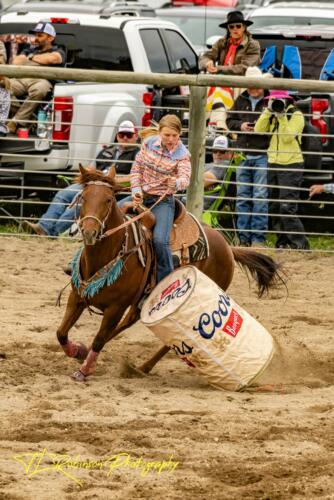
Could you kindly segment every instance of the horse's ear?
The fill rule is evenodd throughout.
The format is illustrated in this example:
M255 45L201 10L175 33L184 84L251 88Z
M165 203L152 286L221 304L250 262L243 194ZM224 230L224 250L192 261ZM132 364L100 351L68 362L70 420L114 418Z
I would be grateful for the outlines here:
M113 180L115 179L116 174L116 170L114 164L109 170L107 177Z
M79 164L79 169L82 176L84 176L87 172L87 171L84 166L80 163Z

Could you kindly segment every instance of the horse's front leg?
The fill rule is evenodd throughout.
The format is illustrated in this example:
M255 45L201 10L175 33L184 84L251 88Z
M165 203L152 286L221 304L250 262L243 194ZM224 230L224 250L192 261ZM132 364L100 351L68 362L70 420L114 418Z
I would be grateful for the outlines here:
M123 330L124 326L120 328L117 326L125 310L118 307L109 307L104 312L103 320L102 320L100 328L94 339L90 349L85 360L78 371L77 371L71 376L75 381L84 382L88 376L94 372L98 357L105 344Z
M75 291L72 290L69 296L64 317L57 331L57 337L60 344L66 355L70 357L74 357L81 360L86 358L88 351L86 347L81 343L77 344L68 340L68 333L71 328L76 322L79 318L85 308L85 304Z

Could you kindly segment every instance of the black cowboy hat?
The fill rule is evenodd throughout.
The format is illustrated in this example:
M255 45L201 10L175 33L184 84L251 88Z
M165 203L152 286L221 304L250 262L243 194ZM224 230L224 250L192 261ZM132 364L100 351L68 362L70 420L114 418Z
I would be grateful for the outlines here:
M253 24L253 22L249 20L245 20L242 12L237 10L236 11L232 11L227 14L227 18L226 22L223 23L218 26L228 29L227 28L229 24L237 23L241 23L245 25L245 26L249 26Z

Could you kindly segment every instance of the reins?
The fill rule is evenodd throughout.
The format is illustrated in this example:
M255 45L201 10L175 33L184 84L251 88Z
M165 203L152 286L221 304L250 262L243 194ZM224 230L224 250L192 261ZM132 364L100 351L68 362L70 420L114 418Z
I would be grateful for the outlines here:
M101 235L101 239L108 237L115 233L121 229L139 220L145 215L153 209L157 204L161 202L164 197L166 196L167 192L164 192L153 205L145 210L141 213L133 217L127 221L126 221L120 225L107 231Z
M96 216L92 215L87 215L77 220L78 227L81 231L81 226L82 222L86 219L91 218L97 221L100 225L100 230L101 234L99 238L101 240L112 235L113 234L139 220L152 210L156 205L160 203L167 194L167 189L157 200L151 207L147 208L141 213L124 222L118 226L114 228L110 229L103 233L102 232L104 229L105 223L110 213L111 205L108 209L107 215L102 222ZM112 189L112 187L109 183L97 180L99 181L91 181L86 184L88 185L106 186ZM79 204L81 196L77 196L71 205Z

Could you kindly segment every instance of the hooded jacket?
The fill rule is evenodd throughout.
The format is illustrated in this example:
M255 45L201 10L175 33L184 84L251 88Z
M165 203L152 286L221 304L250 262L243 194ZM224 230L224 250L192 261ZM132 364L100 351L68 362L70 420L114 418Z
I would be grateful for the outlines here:
M244 75L249 66L258 66L260 62L260 46L258 42L252 38L251 34L245 31L243 39L239 46L237 47L234 62L232 66L224 65L224 61L228 50L229 42L229 37L225 36L219 39L212 47L212 49L204 53L199 59L199 70L205 70L207 63L211 60L218 63L217 70L225 74L236 75Z
M255 131L259 133L266 132L272 132L268 152L268 162L276 164L288 165L296 163L303 163L304 161L300 146L301 138L305 122L302 112L297 110L291 103L280 117L276 117L267 107L262 113L255 125ZM287 113L291 114L290 118L287 117Z

